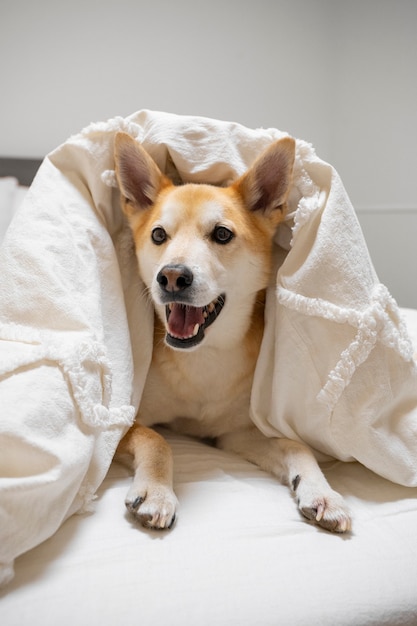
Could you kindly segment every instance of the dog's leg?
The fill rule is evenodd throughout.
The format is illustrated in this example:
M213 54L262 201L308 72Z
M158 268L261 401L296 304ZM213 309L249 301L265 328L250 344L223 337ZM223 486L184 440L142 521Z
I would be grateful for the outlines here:
M276 476L284 483L290 486L295 495L302 514L309 519L314 521L327 530L338 532L348 532L352 526L349 511L341 495L331 489L318 464L311 450L303 444L288 439L272 438L267 438L255 427L248 429L227 434L218 439L219 447L236 453Z
M126 507L143 525L149 528L161 529L170 528L174 523L177 504L177 499L173 491L173 466L172 453L170 447L163 437L153 430L136 423L128 432L119 444L117 455L121 461L126 461L127 456L130 460L134 470L134 478L125 500Z

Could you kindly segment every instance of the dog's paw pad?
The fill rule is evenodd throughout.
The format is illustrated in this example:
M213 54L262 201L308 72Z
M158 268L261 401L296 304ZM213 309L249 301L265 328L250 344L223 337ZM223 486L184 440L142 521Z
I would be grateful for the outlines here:
M171 489L162 485L156 485L140 489L140 494L134 486L130 489L125 501L126 508L144 527L154 529L168 529L172 528L176 518L177 498Z

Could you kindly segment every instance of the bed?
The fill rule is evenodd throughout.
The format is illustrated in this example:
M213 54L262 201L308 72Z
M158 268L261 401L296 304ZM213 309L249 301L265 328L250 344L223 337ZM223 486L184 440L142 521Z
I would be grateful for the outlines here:
M88 510L68 517L50 537L16 559L14 579L0 591L0 623L6 626L73 624L109 624L132 622L147 626L163 624L174 626L187 624L257 626L297 625L342 626L417 625L417 488L395 484L357 462L326 461L321 465L331 485L345 497L354 518L353 531L346 535L328 533L302 518L288 489L252 464L203 442L161 430L173 448L175 468L175 488L180 504L178 520L170 532L148 531L136 525L124 509L123 501L131 479L128 469L113 460ZM3 232L17 209L41 161L21 159L0 159L0 202ZM417 337L417 311L402 311L413 338Z

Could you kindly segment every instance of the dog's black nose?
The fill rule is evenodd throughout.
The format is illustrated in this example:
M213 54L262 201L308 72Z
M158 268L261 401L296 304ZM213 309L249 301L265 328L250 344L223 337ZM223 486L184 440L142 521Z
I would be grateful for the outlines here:
M157 274L157 281L162 288L163 289L168 292L174 292L183 291L191 285L193 281L193 273L187 266L180 264L171 264L163 267Z

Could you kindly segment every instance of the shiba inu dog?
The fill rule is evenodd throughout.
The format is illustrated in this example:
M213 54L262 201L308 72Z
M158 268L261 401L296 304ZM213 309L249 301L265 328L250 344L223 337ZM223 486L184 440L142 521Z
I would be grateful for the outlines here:
M126 499L126 507L144 526L161 529L172 527L178 502L173 490L173 461L168 443L150 427L162 423L177 431L194 436L215 438L217 446L238 454L274 475L291 488L303 515L328 530L346 533L351 524L348 510L341 496L330 487L309 448L299 442L264 436L251 422L249 408L253 376L263 334L265 289L270 281L274 232L285 215L287 197L291 184L296 142L288 136L273 143L237 181L225 188L193 183L176 186L163 174L141 145L125 133L117 133L115 140L116 175L122 198L122 207L132 230L139 270L155 309L153 356L136 422L121 441L117 452L132 459L134 478Z

